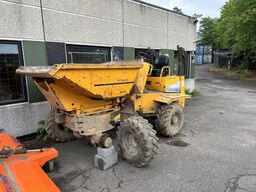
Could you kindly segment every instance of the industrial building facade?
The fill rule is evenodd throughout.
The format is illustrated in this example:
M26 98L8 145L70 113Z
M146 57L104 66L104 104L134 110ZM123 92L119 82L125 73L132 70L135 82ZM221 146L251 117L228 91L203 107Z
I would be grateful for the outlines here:
M136 58L136 52L145 50L149 47L156 50L160 54L169 54L172 63L175 63L175 51L178 45L183 47L190 53L195 50L196 28L195 21L188 16L170 11L166 9L135 0L0 0L0 90L0 128L16 136L25 135L36 131L38 121L43 120L49 111L50 107L35 86L31 78L23 78L15 74L15 70L21 65L30 66L52 65L56 63L100 63L113 60L131 60ZM187 76L190 80L194 78L192 67ZM191 62L191 54L188 54Z

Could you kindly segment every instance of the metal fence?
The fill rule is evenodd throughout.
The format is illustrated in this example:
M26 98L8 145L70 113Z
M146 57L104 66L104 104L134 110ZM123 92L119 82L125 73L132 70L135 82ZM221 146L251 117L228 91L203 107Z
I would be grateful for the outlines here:
M229 52L225 51L222 51L218 52L214 52L213 55L213 61L216 67L223 68L228 68L229 63L230 63L230 67L238 67L241 63L241 61L242 57L240 56L233 55Z

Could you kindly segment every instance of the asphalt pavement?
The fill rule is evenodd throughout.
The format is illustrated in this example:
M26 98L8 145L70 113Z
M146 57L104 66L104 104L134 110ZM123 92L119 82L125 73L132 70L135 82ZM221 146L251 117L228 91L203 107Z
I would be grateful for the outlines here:
M213 73L208 70L211 65L202 65L196 67L196 86L201 94L188 101L185 110L185 114L186 122L178 141L160 137L159 152L156 158L145 168L136 168L120 158L118 164L106 171L102 171L95 168L93 162L93 158L96 153L96 148L91 146L88 140L82 139L62 144L55 144L54 146L59 152L55 171L49 174L52 179L63 192L73 191L78 192L88 191L101 192L115 192L119 191L130 192L223 192L256 192L256 83L241 81L236 78L231 77L227 78L219 74Z

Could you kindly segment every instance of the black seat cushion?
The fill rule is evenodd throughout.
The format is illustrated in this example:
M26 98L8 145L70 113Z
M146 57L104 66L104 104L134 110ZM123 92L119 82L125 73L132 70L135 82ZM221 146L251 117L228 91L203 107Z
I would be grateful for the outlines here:
M161 75L161 71L163 67L168 66L169 66L169 56L167 55L161 55L157 58L156 58L154 66L152 71L151 76L158 77ZM162 76L167 76L168 74L168 69L165 69L163 72Z

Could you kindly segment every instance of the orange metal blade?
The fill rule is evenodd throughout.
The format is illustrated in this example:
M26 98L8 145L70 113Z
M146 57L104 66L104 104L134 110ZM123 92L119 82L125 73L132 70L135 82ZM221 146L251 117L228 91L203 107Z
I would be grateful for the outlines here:
M0 191L7 192L14 192L18 191L23 192L58 192L60 191L52 181L42 169L41 167L48 161L53 159L58 156L58 152L53 148L49 148L41 152L29 152L25 154L14 154L6 158L0 158ZM14 149L20 145L19 141L14 137L5 133L0 133L0 150L4 146L8 146Z

